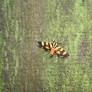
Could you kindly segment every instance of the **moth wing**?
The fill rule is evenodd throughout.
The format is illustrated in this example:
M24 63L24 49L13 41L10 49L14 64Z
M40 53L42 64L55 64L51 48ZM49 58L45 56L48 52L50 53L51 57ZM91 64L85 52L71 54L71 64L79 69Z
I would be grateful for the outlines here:
M48 46L45 46L44 49L46 50L50 50L52 49Z

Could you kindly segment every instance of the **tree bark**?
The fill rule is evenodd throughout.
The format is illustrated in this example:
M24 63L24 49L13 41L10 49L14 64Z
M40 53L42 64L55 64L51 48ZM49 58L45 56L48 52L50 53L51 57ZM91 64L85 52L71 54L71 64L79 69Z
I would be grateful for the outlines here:
M92 41L92 26L91 28L92 22L92 15L91 13L92 9L91 0L38 0L4 0L0 1L0 19L1 17L0 24L0 57L0 75L0 92L83 92L91 92L92 88L92 75L91 66L92 54L91 50L92 46L91 39ZM69 52L70 56L67 58L58 57L55 55L51 58L50 59L49 52L46 52L42 49L37 47L37 41L40 41L39 40L52 42L54 40L62 43L60 46L64 48L65 50Z

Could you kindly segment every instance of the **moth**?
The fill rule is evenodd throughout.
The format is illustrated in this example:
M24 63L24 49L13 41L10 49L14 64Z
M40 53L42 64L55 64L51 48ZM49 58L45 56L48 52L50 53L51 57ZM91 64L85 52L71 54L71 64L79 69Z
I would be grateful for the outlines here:
M39 48L40 47L41 47L46 50L49 51L50 51L50 56L53 56L55 54L58 56L66 57L69 56L69 53L64 50L64 49L59 46L58 47L58 43L54 41L52 42L38 41Z

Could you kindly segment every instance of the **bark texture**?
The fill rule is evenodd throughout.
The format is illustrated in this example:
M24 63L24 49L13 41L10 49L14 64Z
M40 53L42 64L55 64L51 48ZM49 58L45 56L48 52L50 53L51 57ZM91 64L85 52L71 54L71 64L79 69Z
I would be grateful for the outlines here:
M92 0L1 0L0 3L0 57L0 92L92 92L92 50L91 52L92 46L92 4ZM50 58L49 53L37 47L37 42L38 40L47 41L51 41L55 40L62 43L63 44L59 45L69 52L70 56L67 58L63 58L55 56L52 58Z

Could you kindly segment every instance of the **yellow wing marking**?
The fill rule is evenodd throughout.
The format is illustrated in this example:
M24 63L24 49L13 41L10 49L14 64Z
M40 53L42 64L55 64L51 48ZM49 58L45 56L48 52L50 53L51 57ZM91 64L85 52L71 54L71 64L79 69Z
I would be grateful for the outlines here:
M64 49L62 48L60 49L61 53Z
M67 54L67 52L66 51L62 53L63 56Z
M60 51L57 51L56 54L60 55Z
M50 42L50 48L52 48L52 44Z
M44 47L48 50L50 49L48 46Z
M48 42L46 42L46 46L48 46Z
M41 42L41 45L44 46L44 42Z
M55 50L57 50L61 47L56 47Z

